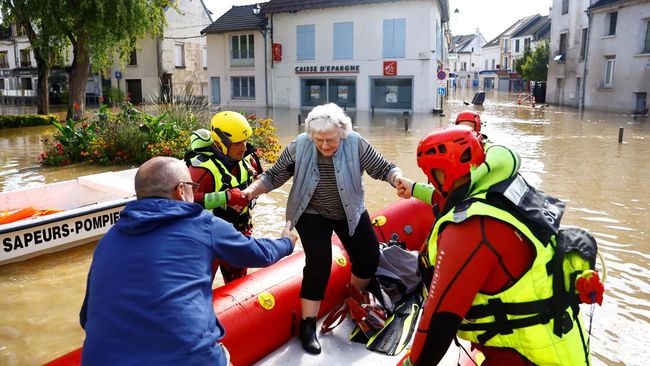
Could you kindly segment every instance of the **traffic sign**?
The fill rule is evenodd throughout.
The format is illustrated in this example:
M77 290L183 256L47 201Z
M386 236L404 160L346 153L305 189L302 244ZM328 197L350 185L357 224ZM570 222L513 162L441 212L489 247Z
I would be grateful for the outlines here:
M447 76L446 72L442 70L437 72L437 78L440 80L445 80Z
M442 87L438 87L437 90L438 90L438 94L440 95L444 95L446 94L446 90L445 89L447 88Z
M117 80L120 80L122 78L122 74L121 71L117 70L118 71L115 71L114 75Z

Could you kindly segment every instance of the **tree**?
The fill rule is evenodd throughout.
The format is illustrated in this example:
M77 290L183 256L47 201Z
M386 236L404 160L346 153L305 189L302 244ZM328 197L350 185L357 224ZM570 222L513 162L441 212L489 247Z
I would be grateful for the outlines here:
M47 13L56 23L59 33L65 36L73 47L73 58L69 83L68 118L81 119L84 113L87 81L92 61L93 71L103 71L112 64L116 54L124 62L136 44L137 39L147 34L154 36L162 33L166 23L165 11L170 7L175 8L172 0L40 0L47 3Z
M534 50L526 59L522 66L522 71L521 73L524 79L531 81L546 81L548 72L549 52L549 46L548 42L545 42Z
M63 35L58 34L53 20L44 10L45 1L39 0L0 0L0 7L7 23L15 23L17 29L24 28L36 61L38 79L37 80L37 114L49 114L49 94L48 79L52 66L62 63L63 55L67 48L67 43Z
M528 58L529 58L531 54L531 50L530 47L526 47L523 54L521 58L518 59L519 62L516 63L515 70L519 75L523 75L523 72L522 67L527 59Z

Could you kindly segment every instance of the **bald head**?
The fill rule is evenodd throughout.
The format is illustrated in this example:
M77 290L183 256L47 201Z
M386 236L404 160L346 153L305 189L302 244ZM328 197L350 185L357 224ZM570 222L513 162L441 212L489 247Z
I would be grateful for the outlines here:
M135 177L135 190L138 199L149 197L159 197L174 198L173 193L175 188L180 182L191 181L191 177L188 169L184 162L175 158L167 157L154 157L143 164L138 170Z

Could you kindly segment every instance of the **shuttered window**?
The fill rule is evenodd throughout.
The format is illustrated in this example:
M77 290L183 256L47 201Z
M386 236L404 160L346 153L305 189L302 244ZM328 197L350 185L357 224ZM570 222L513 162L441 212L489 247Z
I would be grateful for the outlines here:
M353 59L353 22L343 22L341 23L334 23L333 32L334 37L333 38L334 43L333 46L334 53L333 56L334 59Z
M403 18L399 19L385 19L383 22L383 58L405 58L406 20Z
M297 25L297 60L315 60L315 27L312 23L311 25Z

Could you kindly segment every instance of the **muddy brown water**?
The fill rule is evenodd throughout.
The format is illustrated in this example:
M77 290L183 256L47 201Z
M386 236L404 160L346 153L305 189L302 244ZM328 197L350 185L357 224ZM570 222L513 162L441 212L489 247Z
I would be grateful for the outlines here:
M445 106L445 117L420 114L409 115L409 130L405 131L404 114L351 112L357 130L383 155L400 166L407 175L419 180L425 178L415 163L415 150L420 137L434 129L449 124L454 115L463 109L478 110L486 124L484 131L493 142L507 145L519 152L523 159L521 172L530 183L566 201L568 208L562 224L580 226L592 232L597 239L607 266L606 296L602 307L595 307L593 314L591 342L595 365L645 365L650 355L647 346L650 335L650 236L648 232L650 216L650 120L629 115L594 112L579 113L575 110L550 106L533 108L516 104L516 95L488 91L485 106L467 106L462 102L471 100L472 92L460 92L451 95ZM85 335L78 324L78 311L82 301L94 244L83 246L0 267L0 365L39 365L79 347ZM42 168L36 160L43 147L41 140L54 132L50 126L28 128L0 130L0 191L6 191L70 179L83 175L124 168L112 167L75 166L60 168ZM255 210L256 236L274 236L281 231L288 189L286 185L260 200ZM299 110L250 110L273 117L282 143L286 144L303 130L297 123ZM389 185L366 177L366 204L371 213L398 199ZM619 128L624 128L624 143L618 143ZM584 306L583 314L589 315L592 309Z

